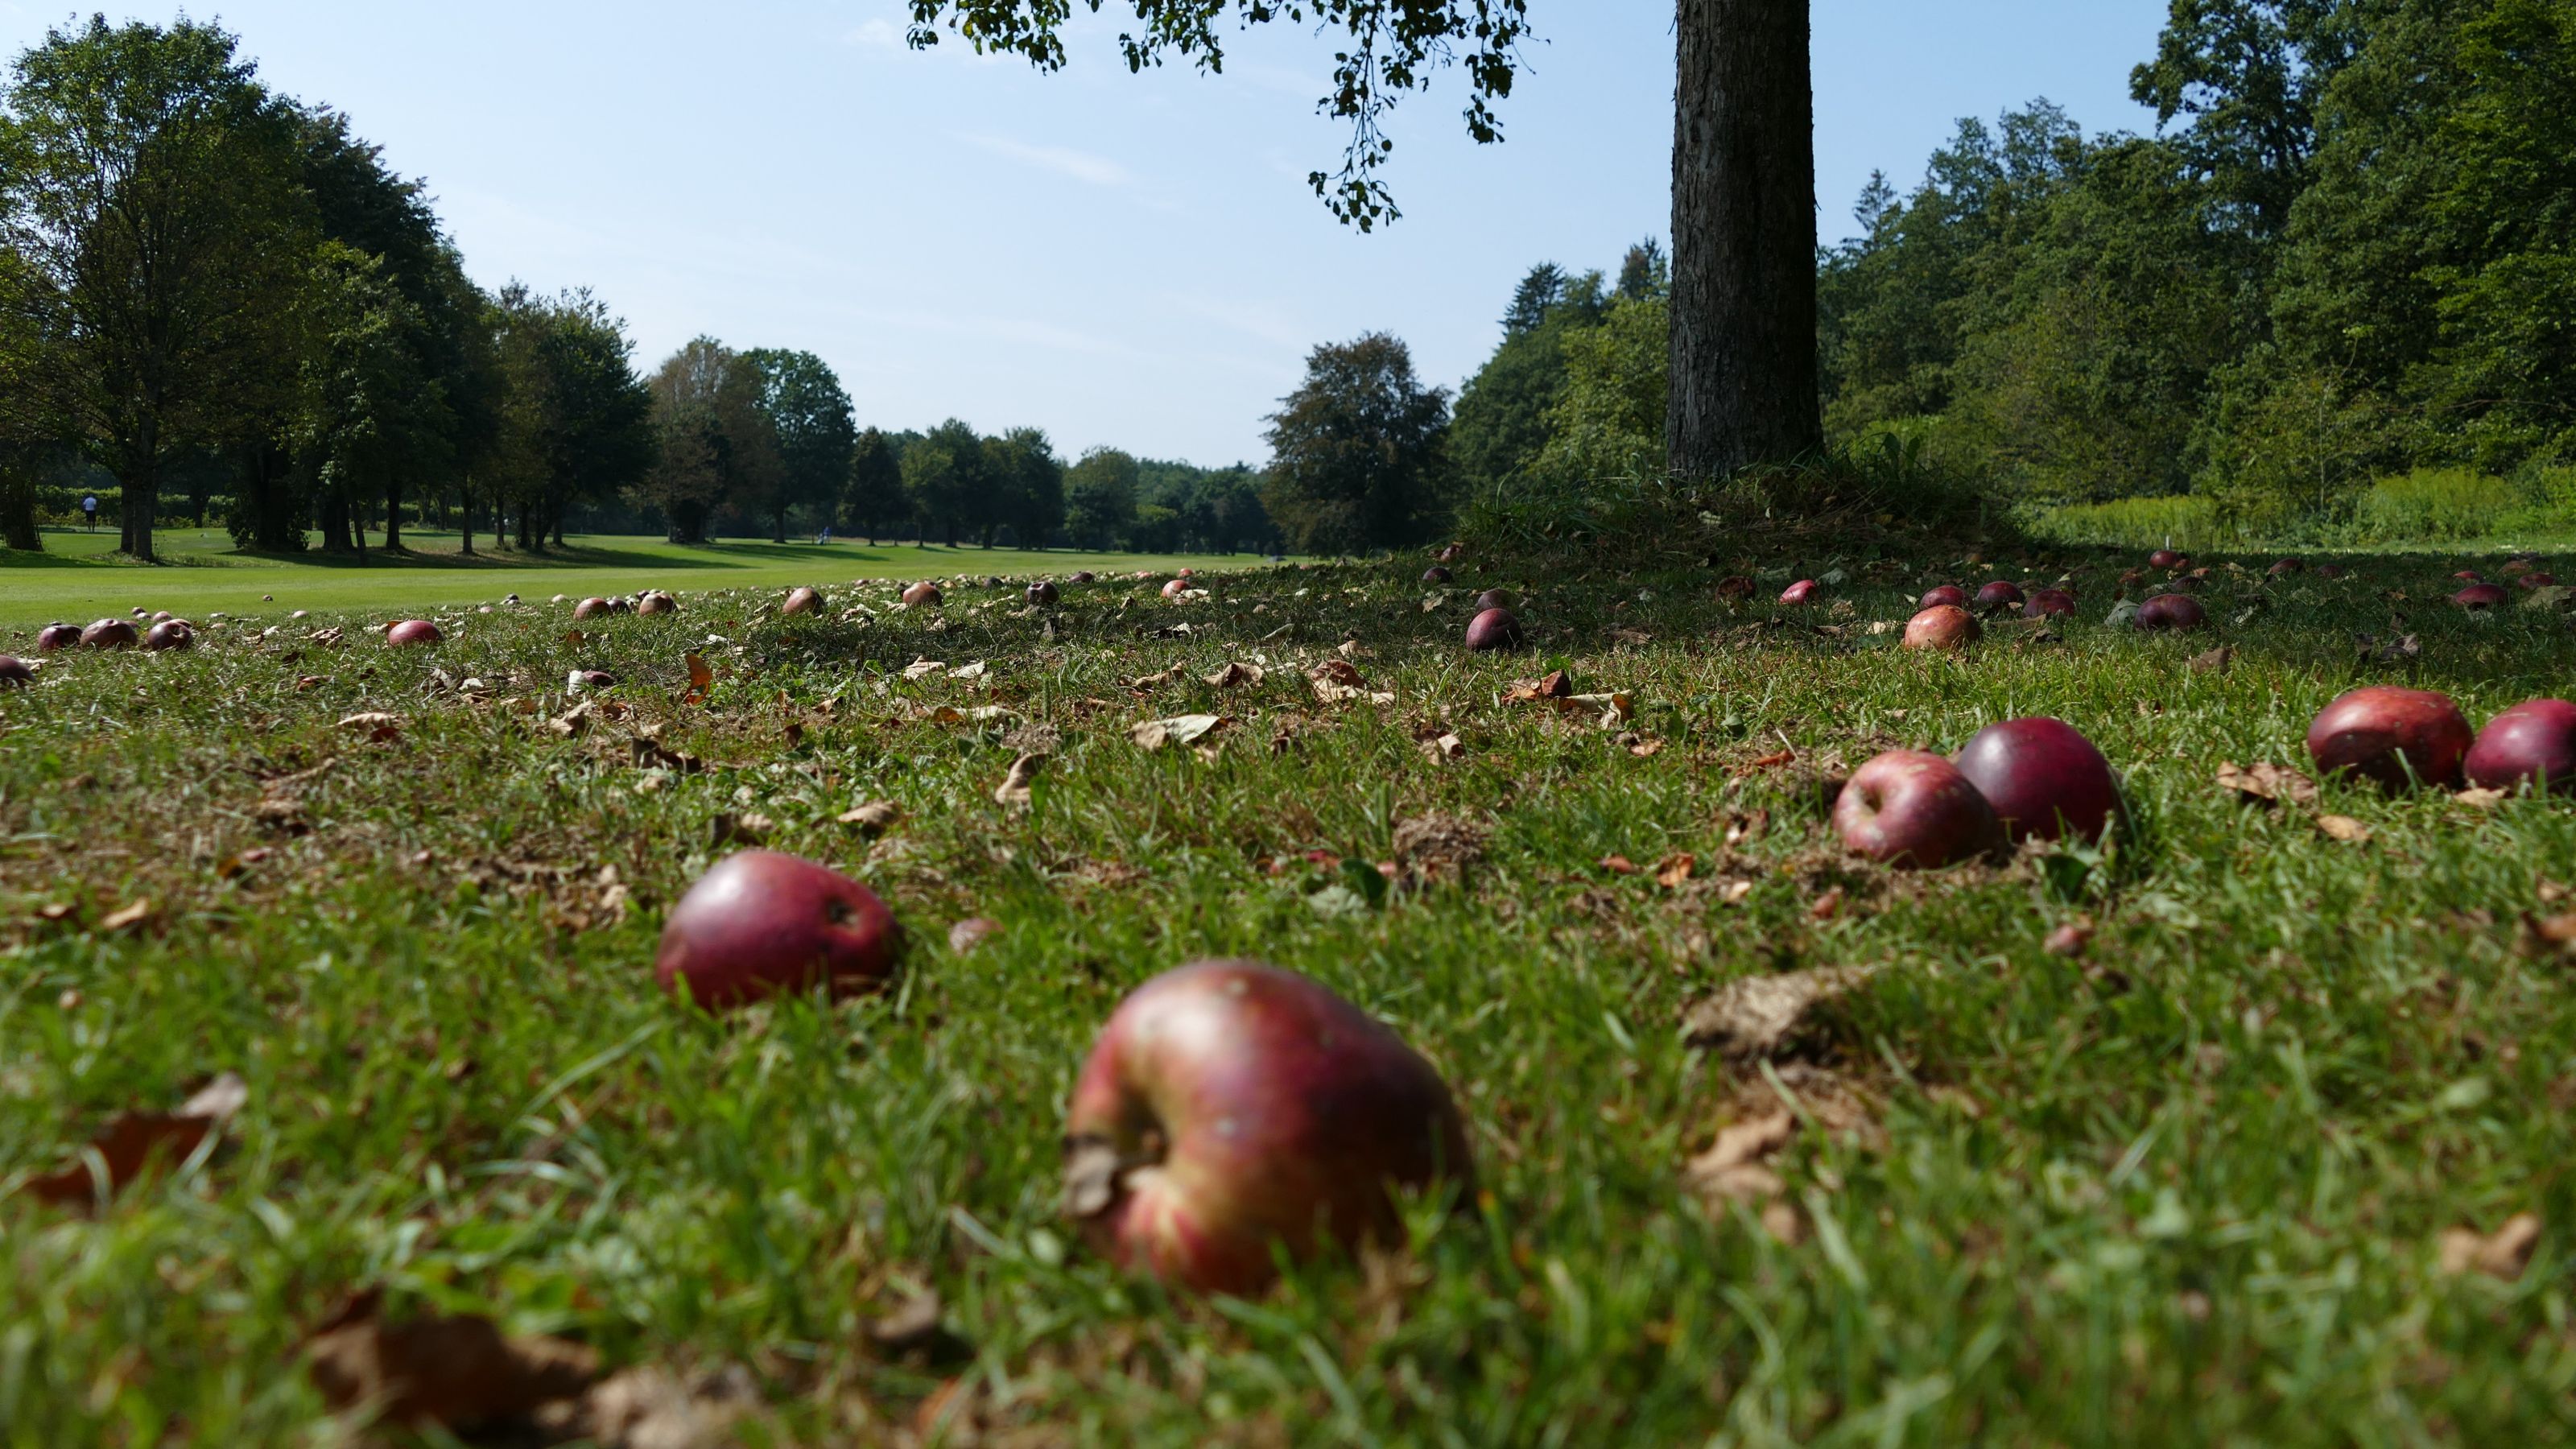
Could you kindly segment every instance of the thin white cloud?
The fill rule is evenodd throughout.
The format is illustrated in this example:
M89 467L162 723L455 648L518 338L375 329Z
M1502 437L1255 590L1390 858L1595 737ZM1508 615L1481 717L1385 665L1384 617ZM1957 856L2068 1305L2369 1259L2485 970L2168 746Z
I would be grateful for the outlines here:
M903 27L888 19L874 18L864 22L845 33L842 38L844 44L865 48L900 49L905 45L906 33Z
M996 136L961 133L959 139L985 150L1088 184L1107 187L1119 187L1129 185L1133 178L1126 168L1113 160L1067 147L1036 145Z

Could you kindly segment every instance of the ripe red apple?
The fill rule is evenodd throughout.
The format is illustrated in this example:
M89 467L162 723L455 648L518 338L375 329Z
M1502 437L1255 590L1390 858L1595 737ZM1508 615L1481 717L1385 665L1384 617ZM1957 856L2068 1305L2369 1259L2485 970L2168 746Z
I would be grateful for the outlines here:
M1422 582L1432 584L1446 584L1452 581L1453 573L1445 567L1435 565L1427 569L1422 576Z
M2545 572L2530 572L2519 577L2516 582L2523 588L2530 590L2553 586L2558 582L2552 574Z
M781 605L781 616L807 615L819 615L824 612L828 602L819 590L806 586L800 586L791 590ZM936 588L932 585L932 593L936 595Z
M2454 572L2453 579L2468 584L2474 584L2483 582L2481 574L2473 569L2464 569Z
M2301 573L2307 568L2305 562L2295 557L2286 557L2276 561L2267 571L2267 577L2279 577Z
M1909 621L1903 636L1903 647L1909 649L1954 650L1963 649L1981 637L1982 629L1977 619L1965 609L1956 605L1944 604L1922 610Z
M40 652L55 652L79 645L82 641L82 630L77 626L58 622L44 627L37 635L36 646Z
M1331 1248L1400 1240L1403 1226L1391 1191L1451 1187L1462 1199L1473 1195L1474 1172L1462 1119L1440 1074L1391 1029L1310 979L1249 960L1197 962L1148 981L1121 1004L1105 1025L1075 1084L1065 1129L1064 1206L1095 1251L1122 1267L1200 1292L1253 1293L1274 1279L1276 1250L1302 1261Z
M175 618L165 618L153 624L144 637L143 645L149 651L182 650L192 648L195 642L193 628L188 621Z
M0 655L0 688L25 687L35 680L35 670L15 655Z
M95 622L81 632L79 642L84 647L98 649L131 648L139 644L140 636L131 623L116 618L104 618Z
M2160 594L2148 599L2141 604L2133 620L2134 627L2148 631L2190 631L2205 628L2208 622L2206 610L2197 600L2183 594Z
M420 645L433 645L443 641L443 633L433 622L425 620L406 620L395 623L386 632L386 643L390 646L402 647Z
M1516 615L1507 608L1495 607L1483 610L1472 619L1465 636L1467 648L1472 652L1507 651L1519 647L1523 639L1523 628Z
M2118 784L2107 761L2093 744L2072 726L2051 717L2028 717L1992 724L1971 737L1956 757L1957 768L1988 802L2009 840L2074 838L2097 841L2119 808Z
M2474 736L2466 720L2451 699L2440 693L2393 686L2368 686L2350 691L2329 704L2313 721L2307 736L2308 749L2321 774L2348 770L2393 792L2414 782L2447 787L2457 783Z
M1520 598L1513 590L1506 588L1494 588L1481 593L1475 603L1475 607L1479 612L1491 610L1513 610L1519 608Z
M581 600L574 607L573 618L578 621L607 616L614 612L613 607L608 599L600 597L589 597Z
M1735 602L1752 599L1757 591L1754 581L1747 577L1736 575L1721 579L1715 587L1716 596L1723 601Z
M2487 583L2474 583L2458 591L2450 600L2454 605L2467 610L2483 610L2502 606L2510 599L2507 590L2501 586Z
M1095 582L1096 576L1091 570L1078 571L1071 576L1071 582L1079 584L1089 584Z
M1970 602L1970 596L1960 586L1944 584L1930 589L1918 598L1918 609L1929 609L1946 605L1964 607Z
M2169 547L2153 551L2149 556L2147 562L2150 568L2168 570L2184 567L2188 562L2187 556Z
M1054 605L1059 601L1060 592L1056 584L1050 581L1042 581L1029 585L1026 591L1026 602L1032 606L1043 606Z
M1815 580L1800 580L1790 585L1779 597L1779 602L1791 605L1802 605L1810 602L1820 586Z
M940 605L944 600L944 593L934 581L922 580L908 585L900 595L901 602L912 607L928 607Z
M1833 808L1833 822L1845 847L1880 863L1930 869L1942 867L1987 851L2002 838L1991 804L1951 762L1935 754L1901 749L1884 753L1867 762L1848 780Z
M2576 792L2576 704L2552 697L2524 702L2500 712L2479 732L2463 760L2464 778L2479 788L2513 790L2528 784L2559 793Z
M636 614L647 616L677 613L679 607L675 596L666 591L658 590L647 590L638 597L635 608Z
M820 864L782 853L752 849L726 858L701 877L674 907L664 925L655 976L665 991L676 991L683 983L694 1002L722 1010L779 992L798 992L821 980L837 991L880 986L894 971L899 934L889 908L867 887Z
M1195 577L1195 568L1185 566L1176 571L1178 576L1185 579Z
M2033 592L2023 608L2026 617L2071 616L2076 612L2076 601L2070 593L2060 589L2046 588Z
M2026 601L2023 592L2017 585L2007 581L1995 580L1983 585L1974 597L1975 606L1981 610L1995 611L2020 606Z

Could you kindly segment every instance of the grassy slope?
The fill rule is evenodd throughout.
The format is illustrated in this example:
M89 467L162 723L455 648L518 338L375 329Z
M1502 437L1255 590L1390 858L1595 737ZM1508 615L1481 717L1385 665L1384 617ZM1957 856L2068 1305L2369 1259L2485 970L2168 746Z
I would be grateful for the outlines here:
M2353 632L2420 631L2418 677L2484 712L2568 685L2571 634L2551 615L2454 616L2437 599L2448 561L2389 561L2267 592L2223 573L2215 595L2232 668L2187 670L2207 644L2105 630L2112 569L2081 568L2087 615L2052 645L2002 630L1965 661L1900 655L1891 637L1757 628L1686 581L1559 574L1536 583L1537 657L1469 659L1454 647L1466 607L1387 574L1260 572L1180 611L1125 587L1075 591L1052 622L954 593L943 614L785 623L712 598L569 645L560 612L479 618L434 654L211 635L192 656L73 658L0 709L0 1179L56 1166L113 1111L167 1103L226 1067L253 1093L228 1147L185 1178L131 1192L97 1222L0 1202L0 1438L13 1445L300 1442L321 1411L289 1348L346 1288L588 1337L616 1363L748 1364L787 1443L891 1439L945 1380L949 1421L1040 1430L1022 1442L2353 1444L2558 1442L2571 1433L2566 1103L2576 1096L2576 1019L2562 962L2521 944L2515 922L2576 874L2576 806L2326 793L2377 834L2357 847L2213 789L2218 760L2299 762L2304 722L2355 677ZM1071 1248L1053 1209L1060 1104L1093 1030L1132 984L1195 955L1241 951L1312 973L1394 1023L1450 1076L1472 1120L1485 1196L1397 1260L1316 1268L1258 1303L1173 1301ZM1808 774L1900 741L1952 748L1984 721L2032 711L2074 720L2126 771L2141 829L2113 858L1898 877L1838 860ZM884 999L694 1020L647 989L658 914L708 861L719 814L765 814L775 842L873 881L918 935L906 985ZM1873 1129L1801 1137L1775 1163L1808 1227L1795 1247L1683 1190L1682 1162L1774 1098L1773 1082L1857 1091ZM1727 980L1818 963L1889 968L1768 1073L1696 1058L1676 1031L1686 1005ZM1399 889L1383 911L1333 916L1311 897L1346 877L1299 852L1387 859L1393 820L1441 810L1493 827L1466 884ZM614 669L635 717L569 740L448 691L469 674L551 709L571 663ZM1499 700L1510 680L1562 660L1585 686L1632 692L1650 758L1593 723ZM2518 1283L2436 1274L2435 1236L2530 1210L2551 1227ZM935 1362L881 1358L861 1329L916 1284L939 1288L959 1348ZM1926 581L1981 576L1959 559L1853 560L1848 623L1897 618ZM1391 706L1318 707L1297 673L1350 633ZM1129 724L1194 709L1238 715L1212 754L1140 751ZM297 791L306 836L262 828L259 779L334 762ZM1030 812L991 799L1017 749L1051 742L1057 757ZM623 738L640 721L711 765L697 776L640 773ZM682 648L716 632L710 702L681 708ZM2042 939L2080 910L2102 922L2088 962L2044 954ZM873 844L832 817L881 796L912 818ZM399 744L366 746L332 722L361 709L404 715ZM1594 862L1698 856L1678 891ZM1274 666L1257 689L1221 694L1195 678L1242 657ZM922 656L993 665L987 681L888 677ZM944 939L969 914L1008 928L963 958ZM623 923L598 920L604 866L635 893ZM924 707L989 703L1009 719L937 723ZM113 935L101 918L144 897L156 921ZM1416 736L1457 732L1465 758L1434 760ZM1757 768L1786 739L1806 761Z
M48 533L45 554L0 551L0 628L30 629L60 619L80 623L140 606L187 614L420 608L496 601L513 592L541 600L558 593L620 593L655 586L680 590L831 585L859 577L894 578L1004 573L1050 574L1189 565L1204 568L1245 562L1197 556L1170 558L893 545L732 542L685 548L646 538L575 536L567 553L538 557L509 552L461 557L454 534L412 532L403 555L372 551L365 567L344 556L289 558L236 554L223 531L174 529L158 535L166 565L152 569L108 559L115 533Z

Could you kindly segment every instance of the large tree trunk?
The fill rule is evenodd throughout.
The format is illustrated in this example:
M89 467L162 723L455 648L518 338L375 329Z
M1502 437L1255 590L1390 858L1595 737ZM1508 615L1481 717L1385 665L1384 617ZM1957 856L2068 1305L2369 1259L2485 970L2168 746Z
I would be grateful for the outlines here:
M474 500L470 483L460 486L458 517L461 540L460 555L467 557L476 556L473 544L474 528L472 513Z
M1805 0L1677 0L1678 71L1673 166L1671 357L1667 434L1669 468L1682 478L1714 478L1756 463L1788 461L1822 449L1816 323L1815 179L1809 7Z
M389 478L385 486L385 539L383 547L389 552L401 548L400 538L402 495L400 483Z
M317 521L323 549L333 552L346 552L350 550L350 512L346 498L337 488L323 490L317 501Z

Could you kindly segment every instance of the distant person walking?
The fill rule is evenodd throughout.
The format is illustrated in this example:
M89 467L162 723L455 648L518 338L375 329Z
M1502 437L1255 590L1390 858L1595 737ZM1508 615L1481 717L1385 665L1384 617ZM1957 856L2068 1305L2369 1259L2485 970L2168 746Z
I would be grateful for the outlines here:
M828 545L831 540L831 530L827 525L818 536L817 545Z
M94 531L99 501L94 493L83 496L81 506L84 512L86 524L90 531Z

